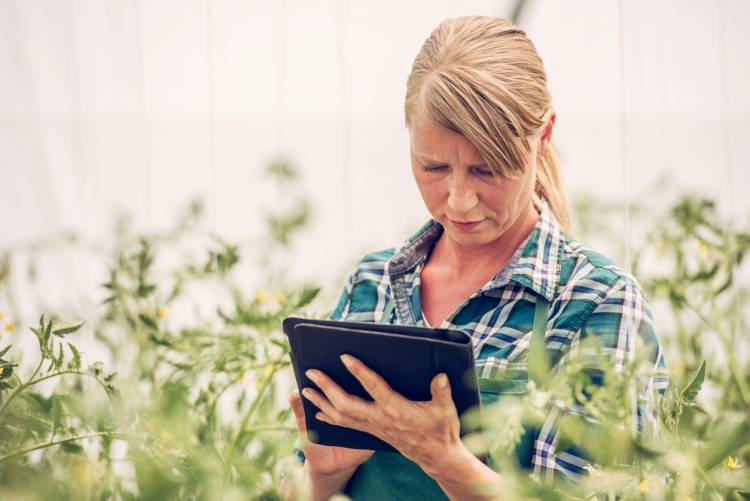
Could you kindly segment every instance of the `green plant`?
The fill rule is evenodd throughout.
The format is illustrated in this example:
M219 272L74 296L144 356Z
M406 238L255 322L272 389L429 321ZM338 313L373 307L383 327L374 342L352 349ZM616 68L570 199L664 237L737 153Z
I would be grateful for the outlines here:
M735 229L719 215L714 203L701 197L683 196L657 221L644 238L645 245L633 251L633 265L655 307L657 328L666 351L671 382L664 394L654 400L637 392L639 380L654 375L636 356L620 371L601 354L602 384L592 381L583 362L573 359L564 366L560 375L541 388L531 383L528 394L518 399L506 399L483 411L491 440L487 446L483 440L472 443L477 450L487 450L505 477L501 483L487 488L497 499L538 497L544 499L750 499L750 407L747 314L744 308L748 292L739 277L748 270L741 268L750 249L750 234ZM581 482L540 483L516 467L510 456L524 432L523 424L539 427L552 406L565 411L557 422L563 439L554 445L560 449L573 442L597 463ZM588 199L578 208L587 217L579 227L600 232L608 231L607 220L587 220L597 215L617 213L613 206L605 204L606 210L593 210L597 203ZM650 403L654 420L642 419L640 432L633 419L637 404ZM599 347L592 341L582 351L596 353ZM637 347L635 353L645 353L644 347Z
M87 466L80 459L84 450L82 444L96 442L100 444L124 435L117 431L106 416L114 408L119 393L113 382L115 375L105 373L98 364L82 370L81 356L75 345L64 340L66 336L79 330L84 322L64 324L42 317L37 328L30 329L38 339L39 359L27 378L18 373L16 364L0 359L0 481L9 491L22 490L38 475L48 474L52 478L62 472L83 471ZM77 489L69 491L51 482L40 485L40 494L60 499L81 491ZM0 347L0 357L6 356L13 346ZM36 461L28 459L33 452L43 453ZM43 386L53 384L54 392L44 391ZM78 488L88 488L85 477Z
M528 397L490 411L498 414L497 422L507 415L523 416L532 424L542 408L552 405L580 406L599 423L594 427L578 416L569 416L560 423L563 432L578 444L583 444L600 465L591 469L586 480L576 485L549 486L530 482L523 474L510 480L520 494L577 499L606 498L631 499L747 499L750 495L750 409L750 367L746 304L748 291L740 279L748 270L744 267L750 246L750 233L737 230L721 216L712 201L696 196L682 196L650 229L642 246L633 252L633 265L654 306L656 322L666 354L670 384L662 397L650 404L656 410L657 429L645 428L641 434L632 426L633 390L644 373L639 360L631 360L623 372L605 371L603 386L594 385L575 362L565 367L563 376L545 388L532 388ZM494 452L499 455L514 443L500 443ZM581 226L607 228L602 223L590 222ZM589 215L598 213L587 209Z
M281 474L291 455L297 435L286 400L292 381L288 366L288 344L280 330L282 318L305 309L315 298L319 289L305 285L284 286L273 273L256 273L263 267L242 261L248 254L259 260L281 253L310 215L297 209L306 203L299 200L288 213L268 215L272 237L246 247L220 239L201 229L202 205L194 201L172 229L155 234L136 233L126 219L120 220L105 259L110 263L104 287L108 295L94 317L87 319L88 332L118 374L106 373L100 361L82 370L84 356L72 338L81 333L82 321L71 325L42 319L38 328L31 329L39 341L39 361L25 378L16 363L4 359L13 356L15 348L0 345L0 498L59 499L278 499ZM293 180L294 172L287 168L280 182L286 186ZM23 345L21 331L12 336ZM247 276L254 277L255 283L247 287Z
M283 283L274 258L304 225L310 209L303 201L291 203L286 213L268 215L269 240L248 245L226 241L200 229L201 207L195 202L173 229L157 234L139 234L121 220L107 258L106 300L93 318L67 325L44 316L32 330L39 352L19 351L25 333L11 322L13 313L3 320L6 331L0 339L0 499L278 499L281 474L294 463L292 452L297 435L285 398L293 383L288 364L288 347L280 328L282 318L308 308L318 292L317 287ZM531 386L527 396L486 409L493 439L488 450L505 477L502 486L493 486L498 498L536 496L545 499L747 499L750 482L749 373L745 274L750 234L737 230L721 218L712 202L698 197L683 197L658 220L632 254L632 264L652 303L669 370L670 386L659 400L652 403L659 427L639 433L632 428L633 389L644 372L639 360L631 360L623 371L605 371L603 385L595 385L574 360L546 387ZM595 426L572 414L559 422L566 441L583 443L598 463L579 484L542 484L506 460L523 431L522 423L534 424L549 406L563 403L581 408L600 423ZM106 360L86 366L79 347L89 333ZM608 214L604 220L580 225L598 233L605 232L615 210L597 211L590 201L586 214ZM290 165L279 161L271 170L284 188L296 177ZM0 282L6 285L13 270L12 253L5 251Z

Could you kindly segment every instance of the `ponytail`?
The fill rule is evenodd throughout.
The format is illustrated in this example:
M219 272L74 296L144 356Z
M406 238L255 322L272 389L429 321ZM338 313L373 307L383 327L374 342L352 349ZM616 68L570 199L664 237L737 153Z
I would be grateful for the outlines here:
M571 230L571 218L570 211L563 187L557 156L557 152L552 141L547 146L545 153L537 164L535 194L537 198L546 202L552 213L555 219L564 232L569 234Z

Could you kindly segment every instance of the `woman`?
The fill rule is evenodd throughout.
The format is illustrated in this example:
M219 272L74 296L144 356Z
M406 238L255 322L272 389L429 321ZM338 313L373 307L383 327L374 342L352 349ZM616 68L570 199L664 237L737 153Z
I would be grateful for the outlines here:
M463 329L473 336L479 381L508 378L525 383L535 316L541 319L541 339L554 372L558 371L585 338L595 335L605 354L612 354L621 369L639 337L656 346L649 361L655 368L663 364L647 304L635 280L606 258L566 236L569 215L551 142L556 116L552 108L542 62L524 32L506 20L481 17L468 17L444 21L428 38L416 58L407 85L405 116L411 139L411 162L414 177L432 220L400 249L368 254L351 277L332 318ZM373 433L395 447L401 455L314 445L306 446L303 476L315 499L324 499L343 491L358 499L473 499L479 484L498 481L500 475L471 454L459 438L459 422L445 375L437 375L431 385L432 401L412 402L391 390L379 376L351 356L342 360L375 400L368 402L346 394L320 370L307 373L323 392L307 388L289 398L301 433L305 432L301 398L308 398L321 410L316 419ZM552 412L543 426L529 434L517 450L519 463L545 479L559 474L575 480L583 474L587 461L576 449L558 450L555 429L556 412ZM481 392L484 401L503 396ZM662 382L649 381L648 389L657 389Z

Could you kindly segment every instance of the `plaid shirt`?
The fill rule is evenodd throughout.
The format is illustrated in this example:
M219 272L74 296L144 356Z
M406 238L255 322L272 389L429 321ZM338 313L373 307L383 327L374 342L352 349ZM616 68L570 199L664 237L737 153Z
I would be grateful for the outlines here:
M501 271L457 308L440 327L464 330L472 336L478 376L496 378L527 370L528 347L531 336L536 296L544 296L550 303L545 344L553 372L559 371L566 361L575 356L586 356L586 350L579 348L586 337L595 336L601 349L590 361L593 367L600 365L601 355L612 355L618 371L633 357L637 337L651 346L648 363L655 369L664 367L661 349L654 331L652 316L642 290L633 277L607 258L565 235L550 215L543 210L534 230ZM389 299L393 301L394 309L388 322L395 324L425 326L420 304L420 273L433 246L443 231L439 224L431 220L399 250L391 249L366 255L351 276L331 317L351 321L379 322ZM561 403L551 407L549 416L534 436L532 471L541 478L551 478L560 473L574 481L580 478L589 462L576 447L558 450L557 421L566 412L581 411ZM655 376L644 382L643 394L664 390L667 378ZM652 415L645 409L640 409L635 421Z

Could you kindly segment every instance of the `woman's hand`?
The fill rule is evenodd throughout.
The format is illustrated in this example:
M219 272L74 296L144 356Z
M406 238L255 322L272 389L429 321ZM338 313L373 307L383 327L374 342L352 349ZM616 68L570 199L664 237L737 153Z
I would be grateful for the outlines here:
M304 409L299 392L295 389L290 396L289 402L295 416L296 423L300 436L305 443L304 450L306 460L303 469L303 475L314 500L319 499L328 499L332 496L342 491L347 482L359 465L367 461L373 453L373 451L318 445L307 441L307 433ZM296 498L289 485L282 486L285 499Z
M370 433L389 443L405 456L421 466L429 475L429 470L436 468L449 456L454 457L463 446L461 442L459 418L452 398L448 377L444 374L439 374L432 380L430 389L432 397L431 401L411 401L396 392L377 374L353 356L343 355L342 361L374 400L368 401L347 393L321 371L309 370L306 375L317 384L322 393L310 388L303 389L303 395L321 410L316 418L331 424L352 428Z
M476 490L479 485L500 481L498 475L470 453L460 440L460 423L447 376L441 373L433 378L430 388L432 398L428 401L411 401L394 391L380 376L354 357L343 355L341 360L374 400L368 401L347 393L320 370L309 370L306 375L321 389L303 388L303 395L321 410L315 417L329 423L368 432L384 440L422 468L425 473L434 479L452 500L484 499Z
M373 451L318 445L307 441L303 447L310 473L320 475L328 475L349 472L349 476L361 464L367 461L372 456ZM307 433L304 409L299 392L295 389L289 398L289 402L295 416L296 424L302 439L306 441Z

